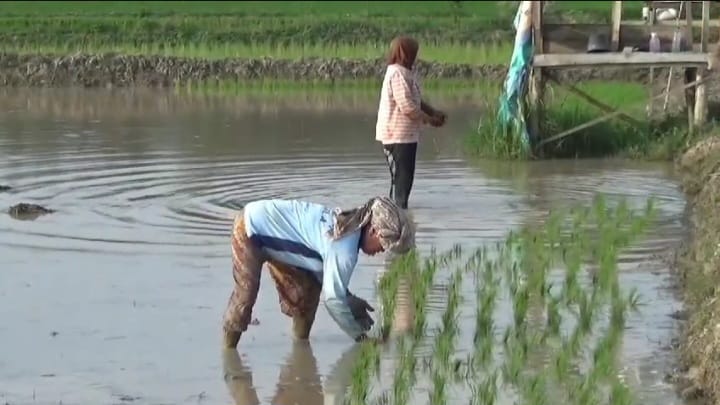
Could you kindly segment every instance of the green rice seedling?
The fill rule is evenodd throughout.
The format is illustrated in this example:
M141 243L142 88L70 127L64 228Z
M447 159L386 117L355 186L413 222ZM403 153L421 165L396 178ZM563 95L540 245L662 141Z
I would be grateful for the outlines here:
M429 258L425 260L425 265L419 276L413 278L416 282L415 286L412 290L412 305L414 306L415 314L413 329L413 337L417 343L425 334L427 324L426 303L427 297L433 284L434 277L438 269L437 261Z
M553 402L549 402L547 391L545 378L543 374L540 373L534 376L529 377L522 387L522 396L524 397L527 404L536 405L548 405Z
M513 300L513 305L514 327L518 330L523 329L526 321L526 317L528 308L529 298L529 291L527 287L520 286L516 289L514 294L512 298Z
M387 336L392 327L393 320L396 304L396 295L398 283L397 276L393 275L392 277L388 277L386 285L382 290L382 314L381 333L383 336Z
M616 376L613 382L611 391L610 395L608 399L608 403L615 405L631 405L633 402L633 398L632 394L626 385L620 381Z
M462 269L458 268L453 274L450 281L448 302L441 321L441 328L439 332L436 336L435 345L435 364L440 366L443 371L447 371L454 353L456 339L458 332L457 320L459 307L461 300L461 295L460 291L462 280Z
M402 275L411 264L407 264L409 259L413 258L412 254L398 257L393 260L388 270L383 276L380 281L379 286L382 304L381 309L382 322L380 327L382 336L387 336L392 326L395 310L397 303L397 295L400 279Z
M399 354L399 366L395 371L390 403L399 405L408 403L408 401L411 389L415 382L415 370L417 358L413 353L413 345L406 339L400 339L398 348Z
M490 284L483 284L484 288L478 289L476 314L475 318L476 322L475 330L473 340L474 345L473 362L474 366L484 366L491 360L492 350L494 342L493 336L494 326L493 313L495 308L497 296L497 289Z
M554 297L550 297L547 301L546 311L547 315L546 325L544 338L548 338L552 337L554 338L559 336L561 332L562 316L560 312L561 299Z
M471 390L472 394L471 401L471 405L493 405L497 399L497 393L498 387L497 381L499 376L498 371L494 370L486 374L485 379L483 379L481 383L471 385Z
M526 362L528 349L526 340L520 335L511 326L506 329L503 339L503 344L505 360L502 366L502 372L503 380L516 385L520 382L520 378Z
M432 370L432 375L433 387L429 394L430 404L445 404L447 397L447 378L444 372L437 370Z
M597 394L597 389L596 382L588 374L586 377L578 381L570 390L568 396L572 403L587 405L592 405L599 404L600 401Z
M647 228L652 210L646 208L644 213L636 213L624 202L611 206L603 197L598 197L587 208L555 211L540 229L513 232L491 252L488 247L475 249L463 265L456 265L461 256L458 247L439 254L434 251L421 262L418 255L413 260L399 260L391 267L381 288L382 299L391 303L391 292L396 289L399 278L414 275L411 300L425 320L413 324L415 330L398 343L399 356L390 391L378 398L386 403L402 403L410 400L416 383L415 369L427 370L432 384L429 394L431 403L444 404L452 385L464 383L472 393L471 403L493 403L497 397L497 377L501 378L504 387L518 394L525 404L545 404L551 401L575 404L599 404L603 398L611 397L628 404L631 398L629 390L616 381L618 352L628 311L637 306L638 298L636 291L624 292L619 281L617 261L622 249L638 238ZM419 341L424 338L427 319L426 300L436 274L442 274L454 265L448 282L446 307L439 317L439 326L432 335L433 354L426 358L418 358ZM475 285L475 323L472 348L465 358L456 356L456 342L460 329L458 317L463 299L461 286L469 273ZM500 294L507 294L513 315L499 343L495 337L495 311ZM588 265L598 266L599 278L607 281L586 285L580 276ZM369 379L360 375L357 379L354 397L367 399L362 382ZM550 360L549 369L533 367L536 355L544 355ZM543 311L544 320L534 325L537 310ZM377 352L368 354L367 365L377 361ZM558 271L562 271L556 285L550 282ZM502 356L499 364L494 364L493 353ZM593 344L603 321L608 323ZM564 324L574 322L565 331Z
M372 370L376 369L379 358L378 347L371 343L363 343L359 357L354 366L351 372L350 397L350 405L358 405L367 403L370 393L372 374Z

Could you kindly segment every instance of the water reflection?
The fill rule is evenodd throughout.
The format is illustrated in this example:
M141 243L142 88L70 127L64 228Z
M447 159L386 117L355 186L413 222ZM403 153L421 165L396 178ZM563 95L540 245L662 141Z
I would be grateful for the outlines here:
M274 395L269 403L276 405L316 405L343 404L346 391L350 384L350 380L353 364L360 352L361 345L352 345L340 357L331 369L323 386L318 370L317 363L310 341L297 340L292 343L292 348L279 374ZM225 383L236 405L257 405L265 402L260 400L254 385L252 372L250 368L244 364L237 350L233 349L224 349L222 353L224 376Z
M415 311L415 307L412 298L412 283L413 279L407 274L401 274L398 279L398 285L395 298L395 305L390 328L390 338L398 338L411 331L414 323ZM383 265L376 271L375 286L375 295L381 300L380 289L380 284L382 280L388 273L392 264L396 257L392 253L383 254ZM418 224L411 208L406 211L410 222L417 233ZM381 317L383 312L382 303L379 304L380 310L376 312L376 317Z
M138 88L134 89L49 89L1 88L0 93L0 118L9 119L20 114L28 114L45 119L53 118L68 122L81 121L131 122L148 111L154 111L155 119L186 114L196 114L210 111L214 113L222 111L224 116L243 117L263 116L278 117L289 113L320 113L329 111L346 114L375 114L377 106L377 94L373 88L355 90L321 91L312 92L300 91L265 92L252 90L234 94L210 93L194 91ZM433 102L447 109L468 108L483 110L487 104L485 100L470 93L460 95L444 92L433 94Z

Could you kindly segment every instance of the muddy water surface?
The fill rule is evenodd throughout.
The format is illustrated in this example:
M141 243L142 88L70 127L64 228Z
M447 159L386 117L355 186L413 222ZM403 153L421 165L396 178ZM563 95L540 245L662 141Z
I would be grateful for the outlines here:
M288 320L279 311L275 289L265 277L254 314L258 322L242 339L238 352L220 351L220 319L232 285L228 236L233 213L249 201L261 198L297 198L349 207L388 191L388 172L374 134L374 96L289 95L280 98L247 96L230 99L176 95L157 91L56 90L12 90L0 96L0 183L14 187L0 194L0 207L28 201L58 210L33 221L20 221L2 213L0 222L0 402L12 404L38 403L93 404L124 403L155 404L185 403L304 404L340 403L356 348L321 308L309 345L291 343ZM637 287L645 304L629 321L622 349L623 377L637 390L642 403L669 404L680 403L662 377L671 366L668 346L676 326L670 315L680 307L670 290L669 272L662 258L682 237L684 201L667 165L617 161L544 162L527 164L487 162L470 165L457 154L455 141L477 122L482 101L437 99L452 119L446 128L428 131L421 148L410 209L418 226L417 242L422 251L451 248L456 242L471 248L502 239L513 228L542 221L550 208L590 202L597 191L613 199L625 197L639 208L651 194L658 199L659 220L646 240L623 254L623 287ZM383 257L362 257L351 284L352 291L377 304L375 282L384 269ZM431 308L443 311L446 291L431 293ZM466 393L452 393L455 403L466 403ZM467 341L459 343L462 351L470 347Z

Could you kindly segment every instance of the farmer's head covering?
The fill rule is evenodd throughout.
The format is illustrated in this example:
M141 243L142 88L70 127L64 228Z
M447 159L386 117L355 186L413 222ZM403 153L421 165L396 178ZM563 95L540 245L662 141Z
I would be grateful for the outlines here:
M414 232L412 225L404 211L388 197L374 197L361 206L353 209L344 211L336 209L335 224L332 234L333 239L338 239L350 232L354 232L369 223L376 231L382 246L386 251L401 254L405 253L414 247Z
M396 37L391 41L390 48L388 55L387 62L389 65L396 64L400 64L408 69L412 69L417 57L419 46L418 41L411 37L402 35Z

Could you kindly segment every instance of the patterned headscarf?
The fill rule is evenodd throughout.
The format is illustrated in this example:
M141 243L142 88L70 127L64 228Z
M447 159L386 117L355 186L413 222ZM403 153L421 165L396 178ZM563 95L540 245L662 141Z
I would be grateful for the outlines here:
M414 247L414 232L412 225L404 211L390 199L386 197L374 197L360 207L345 211L335 209L335 225L332 231L332 238L336 240L349 233L357 230L369 223L376 231L382 246L385 250L399 254L405 253Z

